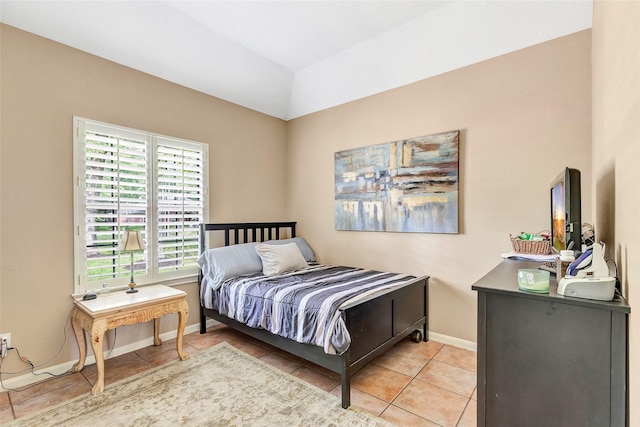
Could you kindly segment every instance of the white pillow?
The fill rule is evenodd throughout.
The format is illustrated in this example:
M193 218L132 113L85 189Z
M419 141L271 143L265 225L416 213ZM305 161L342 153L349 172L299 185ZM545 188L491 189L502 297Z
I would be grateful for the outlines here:
M285 272L309 267L296 243L289 243L280 245L268 244L259 244L255 246L255 250L261 259L263 268L263 274L269 276L279 274Z
M315 255L314 255L313 251L308 244L303 238L299 237L280 240L270 240L262 243L277 245L287 244L292 242L296 243L307 263L316 263Z

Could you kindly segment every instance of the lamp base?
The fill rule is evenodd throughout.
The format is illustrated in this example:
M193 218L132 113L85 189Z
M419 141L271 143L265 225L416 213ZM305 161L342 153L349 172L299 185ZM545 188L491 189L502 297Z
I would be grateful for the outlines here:
M133 280L128 284L129 288L126 292L127 293L134 293L138 292L138 289L135 289L136 284Z

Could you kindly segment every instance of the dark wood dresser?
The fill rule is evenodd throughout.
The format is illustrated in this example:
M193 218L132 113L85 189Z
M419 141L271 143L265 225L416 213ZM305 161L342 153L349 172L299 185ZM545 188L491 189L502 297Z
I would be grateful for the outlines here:
M551 426L625 426L628 418L627 371L628 358L627 341L627 325L630 308L623 299L606 302L558 296L555 276L551 276L549 294L528 293L518 289L517 273L520 268L537 268L541 263L525 261L505 260L473 285L472 289L478 292L478 426L500 427Z

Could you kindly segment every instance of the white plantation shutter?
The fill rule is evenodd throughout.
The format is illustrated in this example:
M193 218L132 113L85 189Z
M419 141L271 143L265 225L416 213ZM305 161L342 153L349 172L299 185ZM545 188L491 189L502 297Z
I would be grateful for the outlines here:
M203 222L204 208L204 183L203 176L204 154L201 147L162 138L158 138L157 149L157 210L158 266L160 272L168 272L187 268L194 269L197 273L197 261L199 254L199 224Z
M87 122L85 132L83 148L84 154L84 183L85 223L81 230L85 235L86 256L84 266L84 274L86 283L107 281L118 278L128 278L130 274L130 255L118 252L118 246L122 230L127 229L141 230L144 237L146 229L148 190L147 174L148 158L146 135L93 124ZM137 274L145 274L147 269L143 254L133 254L137 257L134 268Z
M140 230L147 244L147 250L134 253L134 271L137 284L156 283L172 279L191 278L197 273L197 261L199 253L199 223L204 221L207 202L207 157L206 145L142 132L74 117L75 171L76 180L75 199L75 217L76 233L75 246L76 292L99 288L103 282L111 286L127 285L130 274L130 253L122 253L117 249L124 230Z

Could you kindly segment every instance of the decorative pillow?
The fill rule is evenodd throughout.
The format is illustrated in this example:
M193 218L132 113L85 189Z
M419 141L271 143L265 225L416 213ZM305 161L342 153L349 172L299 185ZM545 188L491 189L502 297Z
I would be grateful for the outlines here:
M308 263L315 263L316 261L315 255L309 245L304 238L298 237L280 240L271 240L263 243L269 244L278 245L288 244L294 242L296 243L300 251L307 262Z
M208 285L215 289L219 288L225 280L245 274L257 273L262 271L262 262L255 249L256 243L248 243L210 249L206 250L199 258L198 263L202 270L204 279Z
M308 265L296 243L294 242L283 244L256 244L255 251L262 260L262 271L264 275L270 276L307 267Z

